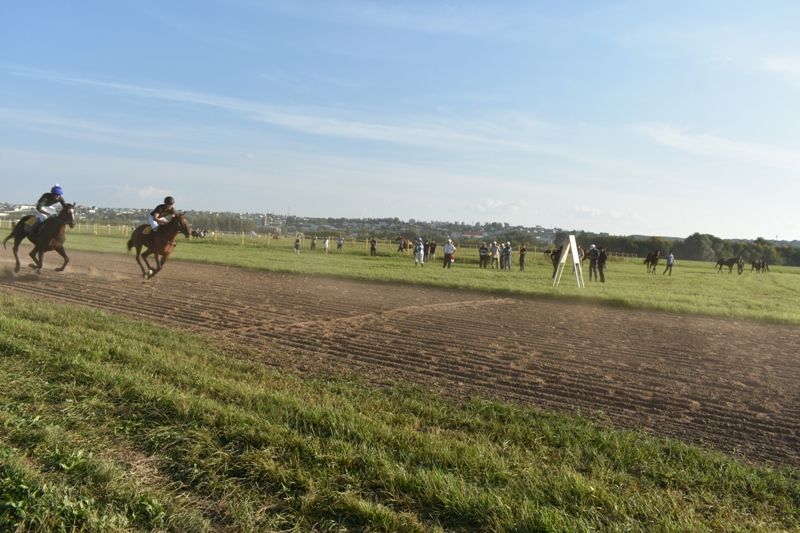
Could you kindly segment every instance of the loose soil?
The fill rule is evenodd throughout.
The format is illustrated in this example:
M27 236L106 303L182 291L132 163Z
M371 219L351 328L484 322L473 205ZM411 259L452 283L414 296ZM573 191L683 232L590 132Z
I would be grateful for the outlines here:
M477 395L508 400L544 410L580 413L619 427L640 428L653 433L707 446L753 461L800 467L800 328L702 316L669 314L511 296L264 272L171 260L154 280L143 282L133 256L70 252L71 262L63 274L52 271L61 258L45 255L46 270L39 275L26 268L15 275L10 252L0 257L0 290L40 299L96 308L165 326L202 333L228 351L266 364L306 375L354 375L373 384L408 383L462 397Z

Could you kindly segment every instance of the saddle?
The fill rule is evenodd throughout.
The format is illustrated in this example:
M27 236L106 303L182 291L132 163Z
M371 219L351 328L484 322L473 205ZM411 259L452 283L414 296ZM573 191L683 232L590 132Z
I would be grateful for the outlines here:
M154 232L151 226L147 225L143 231L142 232L143 235L148 235Z
M24 230L26 234L31 235L35 235L37 232L40 225L37 218L33 216L24 222Z

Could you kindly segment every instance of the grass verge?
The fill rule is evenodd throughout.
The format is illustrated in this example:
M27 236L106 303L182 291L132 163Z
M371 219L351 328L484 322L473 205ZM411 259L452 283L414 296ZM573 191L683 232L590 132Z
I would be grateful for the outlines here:
M751 466L695 448L629 431L612 431L575 417L551 415L480 399L460 403L411 388L377 389L335 380L303 380L217 353L200 337L176 333L105 314L59 306L42 306L0 293L0 501L0 530L326 530L357 529L392 531L463 530L519 531L790 530L800 529L800 474L794 470Z

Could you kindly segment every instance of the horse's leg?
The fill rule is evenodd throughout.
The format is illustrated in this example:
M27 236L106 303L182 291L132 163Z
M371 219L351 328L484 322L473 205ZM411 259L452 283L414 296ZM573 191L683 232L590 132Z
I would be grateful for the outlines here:
M14 270L15 273L18 273L20 270L20 261L18 255L19 246L23 238L15 236L14 240L14 244L12 248L13 254L15 258L16 264Z
M152 250L148 249L141 255L141 256L147 266L147 272L145 277L151 277L153 276L155 271L149 262L147 258L147 256L151 255L151 254L155 256L154 252Z
M142 264L140 250L141 249L137 248L135 258L143 274L143 278L147 276L147 271L145 270L145 266Z
M39 270L42 268L43 256L44 252L39 250L38 245L31 250L30 255L34 263L29 265L29 267Z
M136 249L136 254L135 258L142 271L144 279L148 278L149 270L149 264L147 270L144 264L142 264L143 255L141 254L141 250L142 246L137 244ZM146 263L146 258L145 261Z
M61 272L64 270L67 265L69 261L69 259L65 251L64 247L60 245L55 250L64 260L63 264L55 269L56 271Z

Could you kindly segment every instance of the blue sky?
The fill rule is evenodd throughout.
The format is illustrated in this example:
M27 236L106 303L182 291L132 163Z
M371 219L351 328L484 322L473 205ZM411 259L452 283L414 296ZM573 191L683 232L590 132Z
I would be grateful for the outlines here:
M800 239L800 42L798 2L539 2L201 1L29 1L0 1L0 201L30 203L57 181L65 188L67 200L89 205L149 208L171 193L183 209L287 213L304 216L393 217L429 220L494 221L595 231L684 237L698 231L725 237Z

